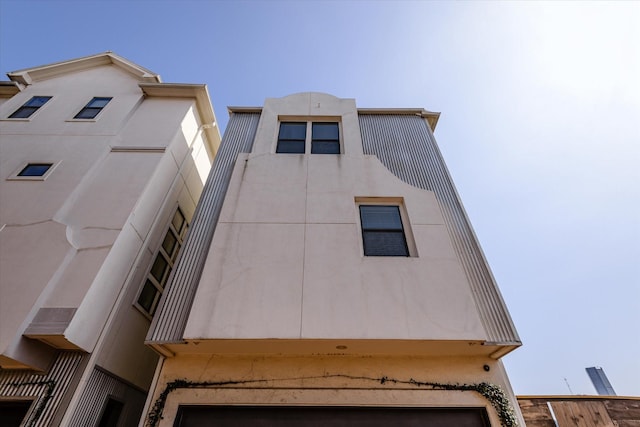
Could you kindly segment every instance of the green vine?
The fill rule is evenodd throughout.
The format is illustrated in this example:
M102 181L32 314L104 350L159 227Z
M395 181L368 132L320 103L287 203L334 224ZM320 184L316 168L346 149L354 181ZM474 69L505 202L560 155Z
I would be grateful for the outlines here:
M36 408L31 415L29 424L27 424L27 427L31 427L35 425L38 420L43 412L45 408L47 403L51 398L53 394L53 391L56 385L56 380L48 380L46 381L37 381L17 383L10 384L15 387L30 385L35 385L39 386L43 385L47 387L44 394L39 400L40 400Z
M485 398L497 412L502 427L517 427L518 423L514 410L507 396L500 386L486 382L467 384L458 384L418 381L413 379L405 380L400 380L384 376L379 378L338 374L331 374L322 376L278 379L278 381L310 379L342 378L346 379L374 381L384 385L388 383L410 385L418 387L427 387L432 390L463 391L472 391L476 392ZM156 427L162 418L162 414L168 395L176 389L195 388L216 388L235 385L262 383L273 381L265 379L213 382L196 382L180 379L168 383L156 400L153 407L148 416L146 424L150 427Z

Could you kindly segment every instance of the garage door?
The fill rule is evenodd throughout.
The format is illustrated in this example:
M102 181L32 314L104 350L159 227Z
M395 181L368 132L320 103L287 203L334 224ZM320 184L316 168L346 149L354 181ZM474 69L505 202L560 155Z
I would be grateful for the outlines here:
M302 427L453 427L486 427L490 426L485 410L481 408L433 408L347 407L273 407L221 406L181 406L178 411L174 427Z

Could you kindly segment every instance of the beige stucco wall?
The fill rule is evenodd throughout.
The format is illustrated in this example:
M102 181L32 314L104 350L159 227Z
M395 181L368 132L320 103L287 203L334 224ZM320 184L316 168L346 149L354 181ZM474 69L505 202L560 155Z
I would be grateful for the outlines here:
M79 349L92 352L102 340L108 344L100 360L103 367L142 387L147 387L157 357L142 344L149 321L132 306L152 256L158 248L170 217L178 205L189 218L193 213L214 154L208 150L194 98L144 98L137 78L112 64L38 81L0 106L1 148L0 165L0 250L0 352L6 356L1 362L11 364L10 359L40 369L47 369L51 353L29 351L34 342L21 336L40 308L72 308L77 310L63 337ZM57 168L43 181L6 180L27 162L52 162ZM114 97L94 121L75 121L71 118L94 96ZM35 95L52 96L51 100L27 120L7 120L7 116ZM127 359L142 361L128 365Z
M519 418L516 402L501 362L486 358L404 356L400 357L342 356L333 355L309 357L221 356L194 354L166 359L151 401L151 410L170 381L179 380L189 382L193 388L177 388L169 393L162 414L163 418L158 427L172 426L179 405L217 405L338 406L453 407L485 407L493 426L500 426L499 417L489 401L476 392L433 390L430 386L411 383L474 384L485 382L498 385L509 398Z
M482 341L486 338L464 273L452 247L437 200L432 192L419 189L402 182L383 166L376 157L363 155L355 102L321 94L299 94L266 101L252 152L238 158L185 332L185 339L243 339L258 338L313 339L318 338L448 340ZM364 198L400 203L406 215L405 226L412 257L364 257L357 202ZM275 154L279 120L333 120L341 123L342 155Z

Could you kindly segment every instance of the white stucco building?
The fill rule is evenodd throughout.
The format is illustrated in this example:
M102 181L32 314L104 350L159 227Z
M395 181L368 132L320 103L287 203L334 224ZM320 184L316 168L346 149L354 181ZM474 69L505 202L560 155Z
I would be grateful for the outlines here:
M233 426L250 425L310 426L367 425L487 426L512 425L523 421L500 358L521 344L432 135L439 115L420 109L358 109L354 101L317 93L303 93L265 101L263 108L230 107L230 120L170 285L163 297L146 340L162 357L147 404L145 424L155 427Z
M97 55L8 73L9 81L0 82L0 417L2 426L126 426L138 424L158 359L155 352L144 344L144 339L198 201L221 139L205 85L163 83L158 75L110 52Z

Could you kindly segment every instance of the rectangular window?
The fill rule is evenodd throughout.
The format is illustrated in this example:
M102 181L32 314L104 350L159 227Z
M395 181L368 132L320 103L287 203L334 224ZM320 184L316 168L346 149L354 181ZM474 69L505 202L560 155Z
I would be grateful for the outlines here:
M276 153L298 153L303 154L305 153L306 133L306 129L307 125L306 122L281 122L280 127Z
M53 97L50 96L34 96L28 101L8 117L11 118L29 118L33 114L41 107Z
M360 215L365 256L401 256L408 257L409 253L401 216L400 211L400 207L396 205L360 205Z
M289 153L302 154L306 153L317 154L341 154L341 149L338 122L281 122L280 125L276 153Z
M317 123L312 123L312 130L311 153L314 154L340 154L340 147L338 123Z
M53 165L52 163L28 163L16 176L23 177L41 177L45 175Z
M155 312L162 293L164 291L167 281L172 270L187 230L188 226L186 219L178 207L173 217L150 269L136 302L137 307L149 316L153 316Z
M92 119L96 117L100 112L108 103L112 98L110 97L94 97L89 103L74 116L74 119Z

